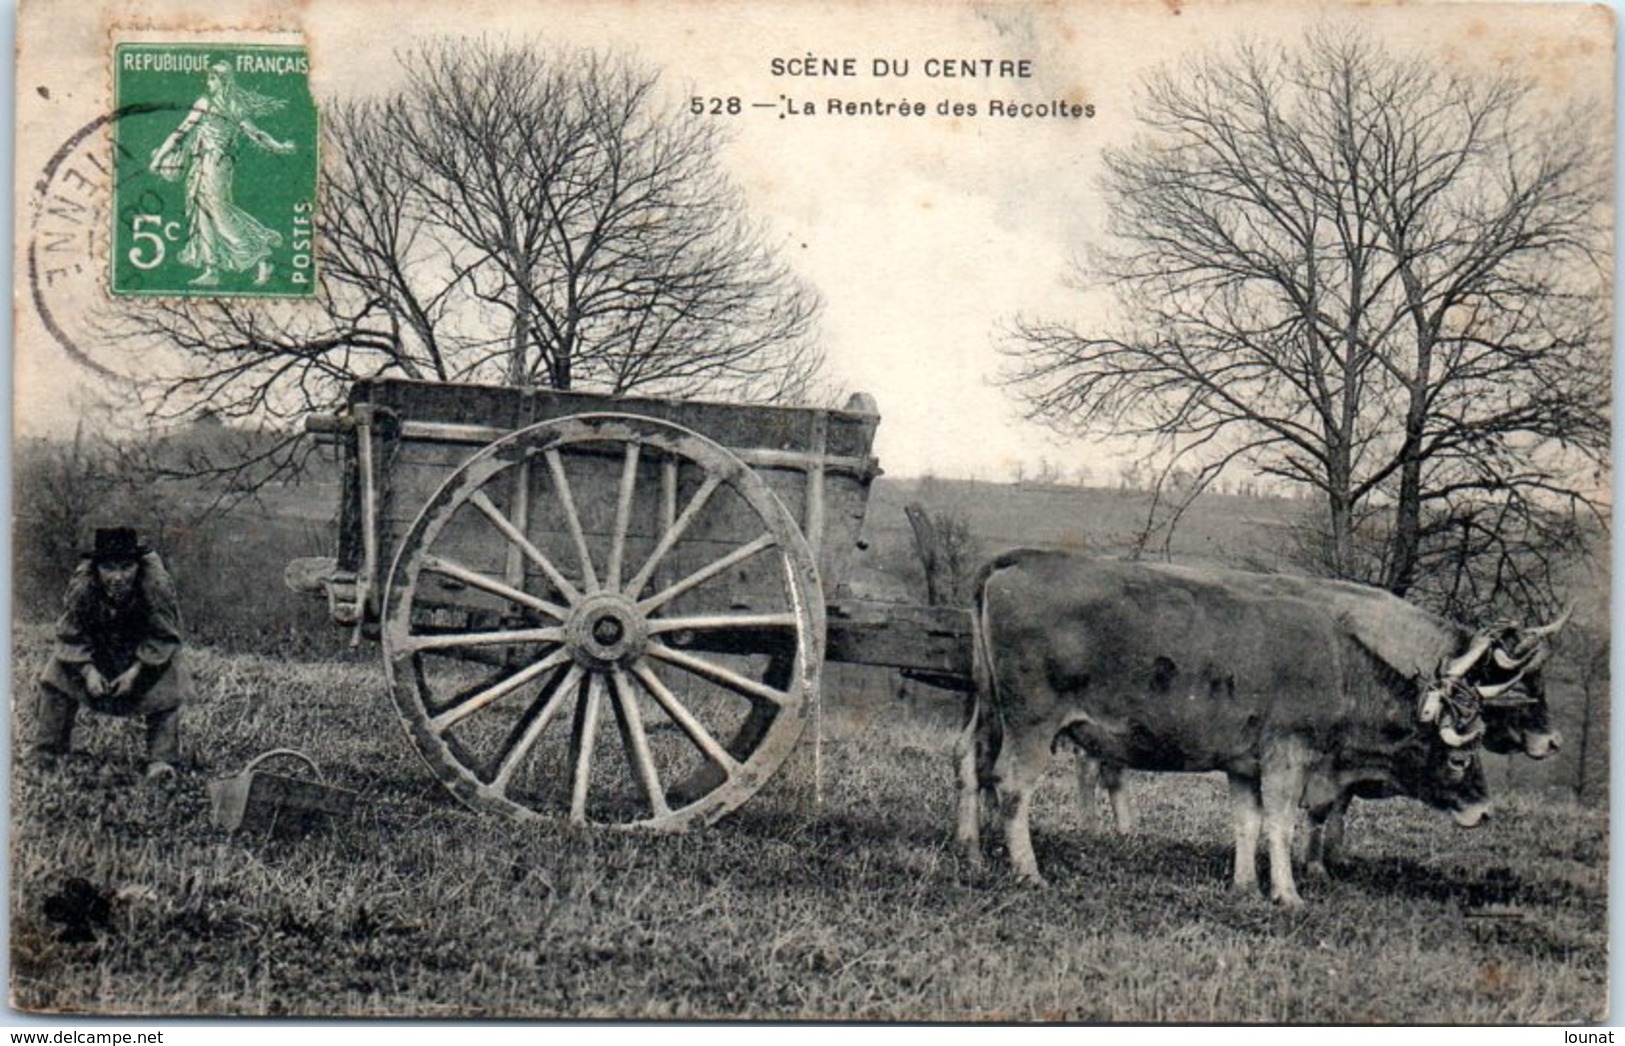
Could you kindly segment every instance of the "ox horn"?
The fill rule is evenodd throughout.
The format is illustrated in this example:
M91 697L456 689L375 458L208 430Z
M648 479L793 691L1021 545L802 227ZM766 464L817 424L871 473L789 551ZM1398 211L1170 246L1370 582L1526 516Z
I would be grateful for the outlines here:
M1547 624L1531 628L1522 633L1513 656L1520 656L1531 650L1538 641L1559 632L1568 622L1574 611L1573 603L1566 605L1559 617Z
M1481 633L1474 638L1467 651L1444 666L1442 674L1447 679L1460 679L1472 669L1490 648L1493 642L1493 636Z
M1419 711L1419 717L1423 723L1431 723L1437 719L1442 709L1443 696L1439 686L1429 686L1424 689Z
M1462 748L1478 740L1486 731L1486 725L1482 717L1475 717L1473 724L1465 733L1458 732L1450 723L1443 723L1440 728L1440 736L1447 746L1454 748Z
M1543 643L1523 667L1520 675L1535 671L1543 666L1550 656L1551 651L1549 645Z
M1520 673L1504 683L1477 687L1475 688L1481 700L1490 701L1497 699L1504 693L1521 682L1524 673Z
M1522 669L1536 655L1537 651L1532 649L1521 657L1514 656L1498 645L1492 652L1492 657L1496 665L1504 670L1515 671Z

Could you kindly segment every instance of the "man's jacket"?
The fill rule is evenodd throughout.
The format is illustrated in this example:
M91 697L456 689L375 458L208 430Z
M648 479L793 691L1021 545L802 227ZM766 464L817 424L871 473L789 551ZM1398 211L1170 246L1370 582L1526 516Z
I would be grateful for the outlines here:
M177 708L191 696L192 684L182 656L182 630L175 586L157 553L143 555L135 593L123 608L109 603L88 560L77 567L66 591L64 611L57 624L57 645L40 683L95 709L119 715L147 714ZM142 665L132 690L122 698L91 696L83 681L84 665L93 663L109 685L136 662Z

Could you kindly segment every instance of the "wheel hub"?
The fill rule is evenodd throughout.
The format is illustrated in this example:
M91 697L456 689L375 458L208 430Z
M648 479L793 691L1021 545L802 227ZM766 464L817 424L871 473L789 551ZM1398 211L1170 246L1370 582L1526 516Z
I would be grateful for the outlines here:
M627 664L642 656L646 647L648 635L645 619L631 600L617 593L604 592L588 596L575 607L565 625L567 647L578 664L591 669L601 669Z

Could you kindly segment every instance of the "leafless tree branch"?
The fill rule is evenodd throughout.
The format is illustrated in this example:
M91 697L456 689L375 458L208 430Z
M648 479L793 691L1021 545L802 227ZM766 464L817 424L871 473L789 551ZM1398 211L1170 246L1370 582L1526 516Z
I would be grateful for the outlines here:
M1111 215L1112 242L1077 265L1074 282L1115 292L1126 319L1112 326L1018 317L1001 340L1010 364L1003 379L1030 417L1067 433L1124 436L1183 448L1203 466L1243 459L1255 470L1314 488L1325 499L1331 540L1328 568L1344 577L1357 573L1356 523L1376 511L1388 519L1381 583L1403 594L1430 565L1425 531L1439 511L1480 514L1487 503L1546 509L1570 497L1596 503L1607 495L1588 475L1606 467L1609 443L1607 150L1593 135L1602 122L1573 105L1558 120L1533 89L1508 77L1470 79L1428 59L1389 52L1356 33L1321 28L1293 48L1246 47L1193 59L1150 78L1140 106L1141 138L1107 154L1103 188Z

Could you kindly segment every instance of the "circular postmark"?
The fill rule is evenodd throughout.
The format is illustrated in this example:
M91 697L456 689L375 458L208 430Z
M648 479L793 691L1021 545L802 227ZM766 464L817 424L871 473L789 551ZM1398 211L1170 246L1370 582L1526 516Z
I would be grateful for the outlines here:
M107 282L112 203L126 186L133 186L142 167L110 145L106 132L121 120L151 118L173 120L187 108L178 103L128 105L94 119L69 136L47 161L34 183L25 265L29 296L40 323L55 342L77 363L106 378L132 378L126 359L108 344L111 302ZM164 191L158 187L142 185L135 198Z

